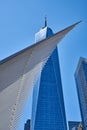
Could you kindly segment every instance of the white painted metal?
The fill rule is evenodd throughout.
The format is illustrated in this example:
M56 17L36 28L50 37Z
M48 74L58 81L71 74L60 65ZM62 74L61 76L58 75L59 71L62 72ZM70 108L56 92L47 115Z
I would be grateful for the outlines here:
M79 23L77 23L57 33L51 37L35 44L11 56L0 62L0 130L18 130L18 126L20 122L20 120L24 113L23 114L24 107L28 98L29 97L34 85L35 80L37 79L40 74L43 67L48 58L51 54L55 48L56 46L65 35Z

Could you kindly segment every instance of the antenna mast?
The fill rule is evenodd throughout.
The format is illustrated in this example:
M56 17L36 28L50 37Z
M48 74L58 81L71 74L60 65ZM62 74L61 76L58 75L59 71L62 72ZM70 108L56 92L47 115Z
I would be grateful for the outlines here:
M47 25L47 17L45 15L45 28Z

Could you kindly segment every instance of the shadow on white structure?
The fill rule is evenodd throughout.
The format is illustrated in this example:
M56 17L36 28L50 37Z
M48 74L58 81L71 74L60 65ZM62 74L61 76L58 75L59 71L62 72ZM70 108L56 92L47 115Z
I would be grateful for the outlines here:
M55 34L49 38L39 42L9 57L1 61L0 62L0 130L18 130L18 126L21 118L22 118L24 109L24 107L26 104L28 97L29 97L32 90L35 82L38 77L39 76L44 65L56 46L66 34L76 26L79 22Z

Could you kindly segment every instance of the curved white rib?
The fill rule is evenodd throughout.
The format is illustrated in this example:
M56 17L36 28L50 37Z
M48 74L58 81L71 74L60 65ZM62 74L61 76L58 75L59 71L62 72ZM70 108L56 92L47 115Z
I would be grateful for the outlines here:
M32 90L34 85L34 83L37 78L40 74L43 67L48 58L51 54L53 50L54 50L56 46L65 35L79 23L77 23L57 33L51 37L40 42L32 46L27 48L16 54L0 62L0 130L17 130L19 122L23 114L24 107L26 103L26 101Z

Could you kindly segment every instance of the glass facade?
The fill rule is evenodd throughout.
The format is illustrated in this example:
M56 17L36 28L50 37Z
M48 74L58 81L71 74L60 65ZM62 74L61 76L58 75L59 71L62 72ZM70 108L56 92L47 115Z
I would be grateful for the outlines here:
M62 87L60 71L58 55L57 48L56 48L54 52L53 52L51 56L48 60L44 67L39 80L36 84L34 88L33 96L32 113L31 126L31 130L67 130L66 120L65 113L64 103L63 96ZM35 36L36 42L37 42L43 39L47 38L52 35L53 35L53 33L51 29L47 27L44 28L42 28L38 33L37 32Z
M79 101L80 108L82 120L83 129L86 130L87 130L87 59L81 58L80 58L77 69L75 75L76 84L77 88L77 92Z

